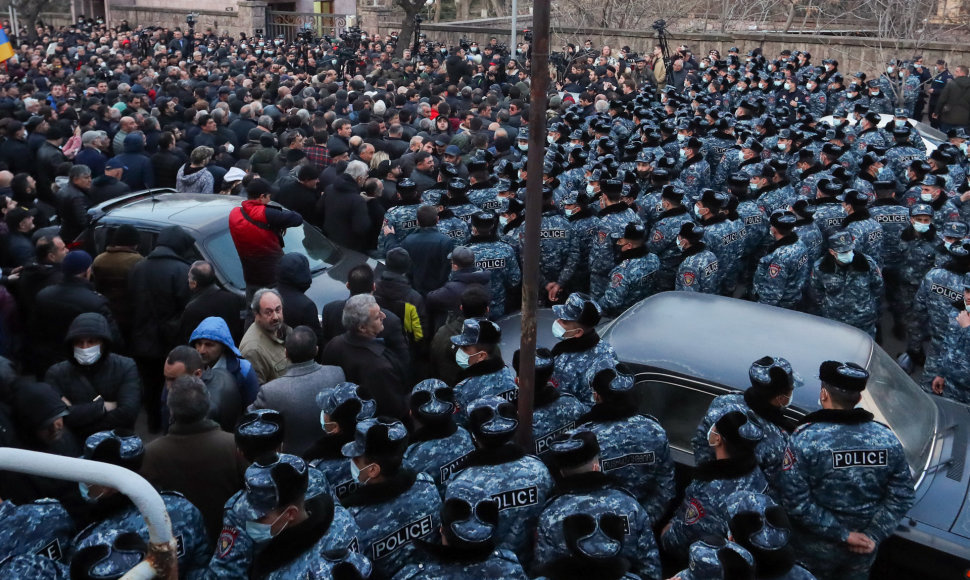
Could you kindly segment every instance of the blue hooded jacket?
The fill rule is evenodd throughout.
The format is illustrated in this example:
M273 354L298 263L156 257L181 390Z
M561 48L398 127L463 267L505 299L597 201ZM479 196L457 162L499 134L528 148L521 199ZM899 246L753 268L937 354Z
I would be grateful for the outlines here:
M244 407L252 403L256 398L259 388L258 378L252 367L251 363L244 358L234 343L227 324L222 318L213 316L205 318L192 333L189 340L190 344L199 339L205 339L223 344L227 349L224 355L226 362L226 369L235 379L240 388Z
M141 132L133 132L125 137L123 144L125 152L116 158L126 166L121 179L134 191L155 187L154 168L150 159L145 153L144 137Z

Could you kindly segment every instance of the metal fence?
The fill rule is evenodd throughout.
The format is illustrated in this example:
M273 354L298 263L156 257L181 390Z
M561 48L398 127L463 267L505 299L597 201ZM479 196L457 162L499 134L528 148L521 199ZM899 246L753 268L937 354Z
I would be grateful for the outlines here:
M312 31L314 37L335 36L351 25L348 20L353 21L353 15L338 14L303 13L267 10L267 22L265 35L270 38L274 38L281 34L288 41L294 41L298 34L307 30Z

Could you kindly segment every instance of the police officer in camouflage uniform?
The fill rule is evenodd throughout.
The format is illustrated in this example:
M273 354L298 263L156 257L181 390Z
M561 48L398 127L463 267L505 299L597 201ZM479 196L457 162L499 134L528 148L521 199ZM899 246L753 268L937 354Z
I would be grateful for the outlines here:
M791 403L794 388L801 385L801 380L797 381L789 362L785 358L766 356L752 363L749 369L750 387L740 394L720 395L712 401L704 417L699 424L691 443L697 463L714 460L714 450L708 444L707 435L710 428L721 417L729 411L739 411L747 415L749 419L762 430L764 437L755 446L755 453L759 466L768 480L770 493L773 497L780 498L780 474L790 462L788 455L788 439L795 426L793 421L783 415L783 411Z
M601 451L601 470L617 480L621 486L633 493L645 510L652 524L656 524L668 508L675 495L674 469L666 433L655 419L637 412L632 376L619 373L611 367L591 367L587 375L595 394L595 404L590 411L576 422L589 428L597 437Z
M562 199L564 211L570 231L570 245L567 251L579 257L572 277L563 288L556 285L546 287L548 299L552 302L560 301L563 291L567 293L574 291L588 291L589 283L589 260L590 252L595 236L595 231L599 220L590 207L592 199L583 192L577 190L568 192Z
M941 372L933 380L931 385L933 393L963 403L970 403L970 329L970 280L970 274L964 278L963 299L954 302L948 327L943 342Z
M721 292L728 295L734 290L744 260L745 232L743 223L730 220L726 209L728 199L726 194L718 193L706 188L695 204L695 211L699 217L699 225L704 227L704 243L717 256L721 275Z
M536 351L534 386L533 437L535 444L534 454L541 458L547 453L552 442L563 435L567 431L575 428L577 419L589 410L589 406L582 403L573 395L562 392L552 380L554 361L551 350L539 347ZM518 376L520 357L520 351L516 350L513 356L513 366ZM519 383L519 375L515 380Z
M148 528L139 510L129 498L115 489L104 486L80 482L79 487L82 499L90 505L94 521L78 533L73 540L74 548L79 551L90 545L101 543L101 537L113 530L125 529L135 532L145 540L149 539ZM209 547L201 512L180 494L173 492L162 492L162 498L172 522L172 528L178 548L177 554L180 574L186 577L205 568L209 557ZM83 458L116 465L138 472L144 456L144 447L140 438L132 433L119 430L95 432L85 442Z
M631 562L631 571L645 578L659 578L661 573L659 553L648 514L631 492L621 487L618 481L602 471L599 445L595 434L587 429L581 428L570 432L551 445L551 463L556 479L556 486L551 497L544 507L537 526L535 567L539 568L559 558L568 556L564 533L564 521L570 515L577 512L594 514L599 518L607 514L618 516L624 520L621 554Z
M709 535L724 537L728 530L727 498L733 493L739 491L751 491L763 493L767 487L767 480L758 465L755 453L756 446L763 437L763 432L746 414L739 411L729 411L712 424L706 435L708 445L714 449L714 459L697 465L693 480L686 489L684 499L661 534L661 543L665 552L681 560L687 560L690 544Z
M441 543L419 540L415 542L425 559L421 563L408 565L394 576L394 580L434 580L445 578L460 580L479 580L483 578L498 578L516 580L525 580L527 577L515 554L510 550L496 547L496 535L499 525L499 500L494 497L483 487L467 480L449 486L449 494L441 509Z
M628 223L640 223L640 219L633 210L623 203L621 198L623 183L618 179L608 179L602 182L600 194L600 208L598 216L599 222L595 230L589 257L590 279L590 291L593 296L602 296L609 285L609 275L615 265L612 234L617 233L622 233Z
M919 330L912 327L919 324L912 312L915 306L915 297L925 275L932 267L938 241L936 226L932 223L933 209L927 204L918 203L910 208L910 225L900 233L900 258L896 278L886 278L888 286L893 284L894 288L887 288L887 295L889 302L889 308L894 320L894 334L898 334L897 326L904 328L907 335L919 334Z
M141 535L129 529L107 529L74 555L70 562L69 571L67 566L51 570L46 570L42 573L34 576L26 575L27 570L19 570L20 575L9 577L26 578L43 578L49 580L58 578L63 569L63 577L75 580L116 580L122 577L143 560L148 553L148 543ZM5 567L1 571L8 573L13 572ZM33 573L42 572L38 568Z
M924 372L922 382L923 389L930 390L932 379L941 374L943 344L952 314L952 303L962 298L962 286L964 278L970 270L970 242L965 240L949 246L950 259L941 267L931 269L924 277L916 294L913 304L912 317L913 323L909 330L907 354L918 361L925 355ZM928 338L928 345L924 351L923 344Z
M427 473L434 479L439 492L443 494L446 482L462 469L468 455L474 448L471 436L466 429L457 425L454 418L457 408L454 389L439 379L427 379L418 383L412 390L409 400L410 414L414 427L411 438L411 443L404 454L403 466L410 471Z
M675 290L682 291L715 294L719 294L721 283L721 272L719 263L716 255L708 249L706 244L702 241L705 232L703 227L688 221L682 223L676 238L677 246L683 259L677 268L675 279Z
M925 161L926 153L910 144L910 131L908 127L893 127L891 131L893 140L892 145L886 152L886 165L894 175L898 183L903 184L907 182L906 175L907 171L914 161Z
M31 503L16 505L8 500L0 500L0 562L19 555L36 554L57 561L72 552L71 539L75 532L75 524L71 517L58 500L48 498L37 500Z
M322 553L334 550L358 549L360 530L349 513L328 494L320 494L308 500L310 468L301 458L287 454L280 454L267 461L257 461L247 468L245 476L245 491L241 499L231 508L238 522L243 522L243 530L224 529L220 536L214 561L224 552L233 552L236 566L233 571L244 575L248 568L250 577L282 579L306 576L317 566ZM219 568L217 572L210 568L209 577L221 577L230 570ZM243 549L248 549L248 558L240 557Z
M819 375L821 386L819 398L823 409L805 416L791 438L792 465L783 474L786 507L795 527L794 545L798 559L820 580L867 579L879 544L893 532L913 503L914 484L902 445L888 427L875 421L871 413L857 406L869 376L867 371L856 364L825 361L820 366Z
M815 208L814 220L822 234L825 248L830 236L842 228L842 223L846 215L845 210L837 196L841 194L842 188L834 179L826 178L819 181L817 185L817 197L813 200Z
M499 346L501 339L501 331L497 324L490 321L470 318L464 320L461 334L451 336L451 343L456 346L455 356L457 364L461 369L455 391L456 400L458 407L457 411L463 421L467 419L468 409L472 401L487 395L498 396L513 402L517 397L517 387L514 374L504 363Z
M417 212L422 203L415 183L410 179L406 178L397 183L397 194L400 198L399 204L387 210L384 217L384 222L378 240L378 246L382 254L399 245L408 234L418 229Z
M477 267L489 273L491 278L490 288L492 299L490 307L490 317L498 318L504 315L507 295L513 293L523 280L515 250L507 243L499 239L497 232L497 222L495 214L491 212L477 212L472 218L472 235L467 245L474 253Z
M496 182L495 186L490 182L488 174L488 164L483 157L477 155L468 161L469 179L468 199L482 211L496 211L499 206L499 194L500 188ZM506 189L509 184L505 184Z
M581 402L588 405L593 403L593 392L585 377L586 370L593 367L613 366L619 361L614 350L608 343L602 341L595 328L602 318L602 312L598 304L589 296L581 293L572 293L564 304L552 306L554 313L557 317L552 326L552 334L559 342L552 349L555 370L552 379L562 392L572 394Z
M556 207L553 197L553 189L547 185L542 188L542 212L539 235L540 251L539 257L540 279L540 287L547 289L546 296L553 290L555 296L561 288L568 286L569 282L574 279L580 263L580 252L571 251L583 243L577 239L574 243L573 237L578 234L570 225L570 220ZM540 300L545 299L540 292Z
M921 183L920 202L928 204L934 209L934 223L938 229L942 229L943 225L948 222L955 221L960 221L960 217L959 210L952 200L948 199L947 195L944 190L946 186L946 181L943 176L934 174L927 174Z
M872 258L855 249L855 243L849 231L842 231L830 236L828 254L818 259L813 266L809 285L811 300L818 315L854 326L874 337L880 311L880 304L883 291L883 280L880 270Z
M794 231L798 220L793 212L778 210L770 215L770 233L774 241L769 247L766 255L759 260L753 279L752 294L755 301L784 308L794 309L799 303L809 275L810 253Z
M531 563L535 525L553 484L552 478L544 464L512 441L518 424L516 408L514 404L500 397L486 396L473 402L468 410L469 423L477 448L470 456L463 471L448 482L445 495L446 502L453 497L452 486L474 485L482 487L499 504L498 528L494 534L498 547L510 550L518 555L521 563L527 568Z
M631 306L656 292L656 276L661 264L656 255L649 253L645 246L646 230L640 223L629 223L621 233L615 233L611 235L619 258L619 264L611 271L609 286L599 302L605 314L611 317L617 316Z
M768 495L747 491L733 493L727 500L731 537L753 556L759 576L780 580L815 580L814 576L804 568L796 563L794 546L791 541L792 525L784 508L778 504Z
M700 139L692 136L684 143L680 153L681 165L681 173L676 181L684 190L687 196L692 198L698 196L702 190L710 186L711 180L711 167L701 154L702 143Z
M358 423L353 440L344 446L343 453L349 459L351 472L359 487L341 500L360 528L360 551L371 560L378 577L391 577L407 565L420 563L421 557L414 544L415 540L432 538L440 527L441 499L430 476L402 469L402 459L408 444L408 434L402 422L385 418L373 418Z
M847 189L843 197L843 208L847 214L842 223L843 229L851 233L858 250L873 259L881 269L883 257L883 242L884 234L883 230L876 220L872 218L866 207L870 198L857 190Z
M692 543L689 549L689 556L688 567L674 575L670 580L722 580L726 578L755 578L755 564L753 556L745 549L734 542L721 537L710 536L702 540Z
M684 192L671 185L665 186L661 193L661 202L663 209L648 236L646 248L660 260L660 269L657 274L656 291L674 290L677 269L683 258L681 249L678 244L678 236L684 223L693 223L687 208L683 206ZM720 283L719 276L716 282Z
M303 455L312 467L321 471L332 486L334 497L339 500L357 488L357 483L350 473L349 464L342 453L343 446L352 440L358 423L373 417L376 411L376 403L365 389L354 383L345 382L337 384L332 390L319 392L315 400L321 411L321 424L324 434Z

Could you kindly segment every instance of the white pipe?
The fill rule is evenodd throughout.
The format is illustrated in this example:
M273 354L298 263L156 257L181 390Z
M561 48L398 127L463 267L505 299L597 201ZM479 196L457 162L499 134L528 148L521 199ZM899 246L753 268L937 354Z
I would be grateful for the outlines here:
M156 578L157 573L153 566L147 561L142 561L137 565L122 576L120 580L152 580Z
M141 476L125 468L105 463L44 453L4 447L0 449L0 471L9 471L110 487L128 496L140 511L148 526L150 544L168 544L173 541L172 525L164 503L156 490Z

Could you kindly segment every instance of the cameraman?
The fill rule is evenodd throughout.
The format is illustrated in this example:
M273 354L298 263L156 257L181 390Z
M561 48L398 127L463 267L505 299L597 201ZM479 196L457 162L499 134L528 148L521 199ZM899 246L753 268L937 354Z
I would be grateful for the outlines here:
M283 255L283 234L287 228L298 227L303 224L303 219L299 213L285 209L278 205L269 205L272 191L269 182L257 177L246 186L247 200L230 212L228 227L242 265L248 299L259 288L276 287L278 264Z

